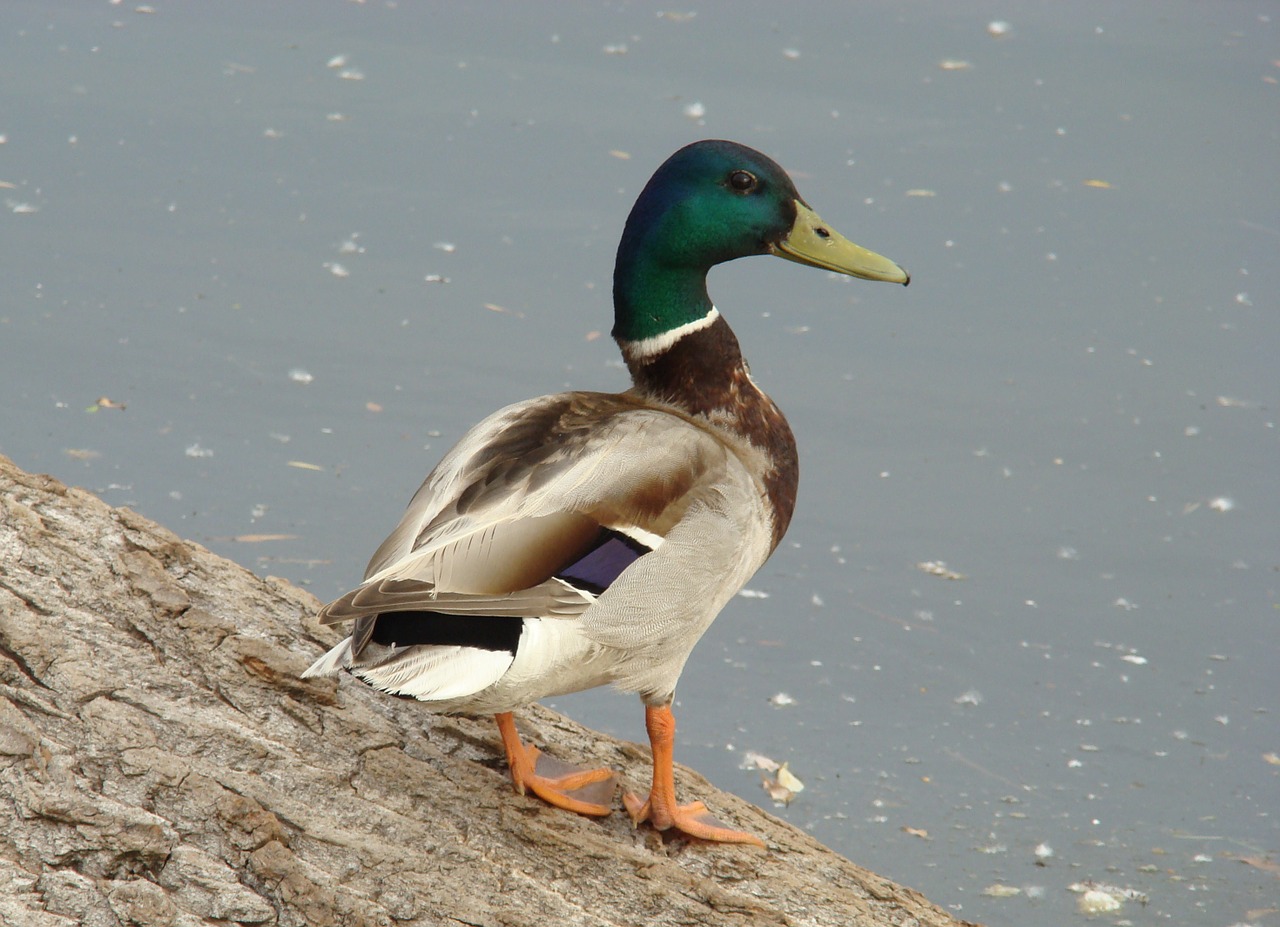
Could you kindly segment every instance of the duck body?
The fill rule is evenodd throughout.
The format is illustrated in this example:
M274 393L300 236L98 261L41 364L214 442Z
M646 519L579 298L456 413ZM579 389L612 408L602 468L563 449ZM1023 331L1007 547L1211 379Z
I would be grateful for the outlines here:
M778 538L765 478L776 468L766 454L732 431L632 390L620 395L573 391L518 403L497 412L470 430L426 479L397 528L372 558L363 585L322 610L322 622L355 621L355 632L310 671L324 675L342 668L382 691L419 698L446 712L487 713L510 711L539 699L603 685L640 693L648 704L669 700L688 654L722 607L766 559ZM791 478L783 484L794 500L794 443L779 413Z
M625 393L564 392L507 406L474 426L429 474L394 531L374 554L361 585L321 610L321 623L354 622L351 635L315 662L305 675L331 675L343 670L381 691L420 699L441 712L495 713L517 791L531 790L553 804L586 814L607 814L615 780L611 771L570 767L520 743L511 712L536 700L606 684L640 695L654 752L654 785L648 800L625 796L632 818L706 839L759 844L753 836L726 828L699 805L676 806L671 770L672 698L689 654L718 613L772 553L789 526L799 476L795 440L783 414L750 377L736 337L707 294L706 273L712 265L741 256L769 253L847 274L907 283L905 271L830 231L803 201L781 168L759 153L731 142L707 141L681 148L653 176L633 208L620 243L614 281L615 336L633 381Z

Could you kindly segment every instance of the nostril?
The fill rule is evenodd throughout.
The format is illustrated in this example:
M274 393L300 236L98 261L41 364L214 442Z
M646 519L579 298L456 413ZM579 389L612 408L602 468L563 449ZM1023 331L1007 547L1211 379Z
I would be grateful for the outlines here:
M821 226L819 226L814 229L816 235L820 238L825 239L830 238L830 234L829 230Z

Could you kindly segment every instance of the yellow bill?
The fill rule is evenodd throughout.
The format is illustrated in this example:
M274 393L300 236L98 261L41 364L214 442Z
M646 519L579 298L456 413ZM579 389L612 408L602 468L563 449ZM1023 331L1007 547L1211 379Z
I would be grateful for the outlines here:
M910 275L895 262L850 241L829 226L808 205L796 200L796 219L786 239L770 248L773 254L800 263L860 278L908 285L910 281Z

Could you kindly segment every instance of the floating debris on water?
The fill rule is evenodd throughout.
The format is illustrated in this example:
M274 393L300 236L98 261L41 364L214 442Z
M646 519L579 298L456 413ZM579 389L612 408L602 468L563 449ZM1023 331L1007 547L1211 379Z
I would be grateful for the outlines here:
M1001 883L996 883L986 887L982 890L981 894L988 897L1001 898L1012 897L1022 894L1022 890L1018 887L1006 885Z
M1112 912L1118 910L1122 907L1122 902L1107 892L1091 889L1079 895L1077 906L1081 914L1092 915Z
M987 34L994 38L1004 38L1011 35L1011 26L1009 22L1002 20L993 20L987 24L986 29Z
M1145 906L1149 899L1145 893L1133 889L1121 888L1110 884L1087 881L1069 885L1068 890L1079 895L1077 906L1080 913L1090 916L1119 910L1125 901L1133 901Z
M770 772L776 771L782 766L779 762L763 754L757 752L748 750L743 755L743 759L738 768L746 770L753 769L758 769Z
M939 62L938 67L943 70L948 71L959 71L971 69L973 67L971 63L967 61L959 59L944 59Z
M214 456L214 451L202 446L197 442L188 446L184 452L186 457L197 458L206 458Z
M778 692L769 699L770 704L776 707L787 707L796 704L796 699L785 692Z
M291 381L302 384L311 384L314 380L314 376L309 372L302 368L294 368L288 371L288 377Z
M917 568L929 574L950 580L961 580L967 578L962 574L948 568L944 561L939 560L937 561L927 561L916 563Z
M804 783L789 770L788 764L784 762L778 769L774 777L762 776L762 786L776 804L783 806L789 805L796 795L804 789Z

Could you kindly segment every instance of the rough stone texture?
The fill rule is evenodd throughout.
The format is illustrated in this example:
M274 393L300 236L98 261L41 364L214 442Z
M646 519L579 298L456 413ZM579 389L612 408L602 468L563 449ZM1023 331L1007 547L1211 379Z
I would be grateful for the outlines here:
M300 680L299 674L335 637L312 621L318 601L286 583L258 577L141 517L46 477L26 474L0 455L0 817L0 924L37 927L181 927L212 922L273 925L651 925L885 925L941 927L958 923L917 894L858 868L785 823L679 769L681 793L702 796L730 823L764 836L770 850L686 844L631 825L621 811L600 822L562 812L511 792L492 721L437 717L414 703L385 697L356 684ZM533 739L567 756L615 766L638 790L648 782L648 750L592 733L549 711L533 708L521 720Z

